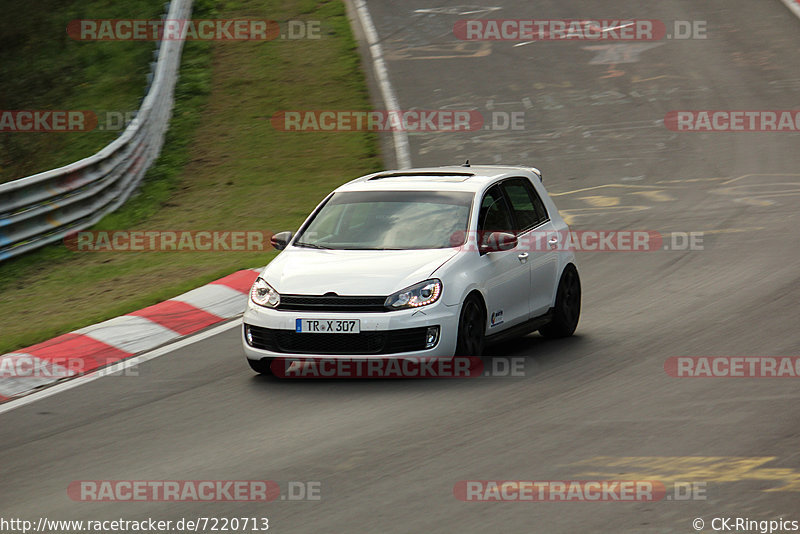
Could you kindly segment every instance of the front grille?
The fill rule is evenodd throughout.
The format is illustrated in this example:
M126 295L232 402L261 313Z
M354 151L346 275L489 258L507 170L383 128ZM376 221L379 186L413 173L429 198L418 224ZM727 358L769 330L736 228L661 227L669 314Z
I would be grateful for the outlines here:
M303 295L281 295L277 309L289 311L310 311L333 312L384 312L388 311L384 306L386 296L345 296L327 295L323 296Z
M310 333L298 333L294 331L270 329L245 324L245 328L249 328L253 339L252 346L258 349L281 353L312 354L390 354L425 350L425 342L427 327L382 331L363 332L356 334Z

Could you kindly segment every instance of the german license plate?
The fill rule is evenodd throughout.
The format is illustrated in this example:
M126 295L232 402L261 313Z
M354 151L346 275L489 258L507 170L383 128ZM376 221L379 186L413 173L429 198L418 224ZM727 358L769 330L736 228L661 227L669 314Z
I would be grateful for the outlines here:
M332 320L326 319L296 319L296 332L301 333L334 333L351 334L360 332L360 320L340 320L336 319Z

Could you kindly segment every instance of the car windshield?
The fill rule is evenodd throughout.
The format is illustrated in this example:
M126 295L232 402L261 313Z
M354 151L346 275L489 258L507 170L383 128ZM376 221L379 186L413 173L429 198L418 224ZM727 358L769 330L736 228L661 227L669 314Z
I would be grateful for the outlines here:
M456 247L463 244L466 233L473 194L468 192L395 191L372 191L368 192L338 192L331 197L299 234L294 242L296 246L314 248L348 250L393 250L430 249Z

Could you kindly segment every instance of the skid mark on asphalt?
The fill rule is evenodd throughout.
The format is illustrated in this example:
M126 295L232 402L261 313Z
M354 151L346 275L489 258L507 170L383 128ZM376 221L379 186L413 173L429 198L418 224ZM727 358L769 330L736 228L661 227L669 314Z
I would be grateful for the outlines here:
M700 178L682 179L660 180L654 183L658 184L670 184L677 183L681 184L686 183L686 184L691 183L701 182L718 181L729 180L731 177L712 177L708 178Z
M713 193L730 197L736 202L759 206L768 206L776 204L778 198L800 195L800 174L748 174L722 182L726 186L712 190ZM727 186L735 182L737 185Z
M781 198L800 196L800 174L749 174L733 178L729 177L710 177L664 180L656 182L657 185L611 183L560 192L550 192L551 197L564 197L560 210L567 224L572 224L584 217L596 218L602 215L615 215L628 212L636 212L650 209L660 203L680 202L680 192L685 191L697 192L698 185L706 190L710 196L737 204L744 204L760 207L767 207L777 204ZM738 232L763 229L760 227L749 227L737 229L709 230L705 233L725 233L731 230ZM575 201L587 205L582 207L574 206ZM612 192L616 194L598 194L601 192ZM598 193L578 196L579 193Z
M333 465L333 471L338 472L344 472L362 468L365 462L369 459L369 455L367 451L351 451L349 455L343 460Z
M770 174L748 174L740 176L735 178L729 179L722 184L725 185L741 180L745 180L753 178L765 177L769 178L780 177L791 177L795 178L800 179L800 174L796 173L774 173Z
M730 456L708 457L672 457L658 456L624 457L599 456L569 465L576 467L594 467L587 471L582 471L576 476L583 477L604 477L616 479L650 480L655 479L664 482L689 481L716 482L763 481L773 482L775 486L764 490L768 492L787 491L800 492L800 471L792 468L783 468L763 467L769 463L775 461L778 457L736 457Z
M673 201L677 199L673 196L668 194L663 190L657 190L653 191L635 191L630 194L636 195L640 195L644 197L648 200L656 202L664 202Z
M599 65L610 65L615 66L622 63L632 63L640 61L640 56L644 51L664 45L666 43L630 43L610 44L594 45L581 48L595 53L595 57L590 60L588 64Z
M620 203L620 198L609 196L596 195L590 196L579 197L579 199L594 207L609 207L618 206Z
M630 205L628 206L616 206L602 207L586 208L560 209L559 211L565 221L569 225L573 225L578 217L593 215L591 216L610 214L628 213L642 211L650 209L648 206L638 206Z
M393 42L391 43L387 42L387 49L385 53L385 58L392 61L401 60L429 60L452 59L464 59L485 57L491 54L492 51L491 42L465 42L434 44L419 46L399 46Z
M413 12L421 14L450 15L460 16L484 14L503 9L499 6L458 5L457 6L426 8L417 9Z
M562 192L551 192L548 194L552 197L559 196L566 196L581 192L589 191L606 188L616 188L639 189L651 188L660 189L656 186L624 184L602 184L602 185L586 187Z
M751 199L758 199L794 196L800 194L800 174L749 174L734 178L728 177L716 177L663 180L655 183L664 185L627 184L613 183L581 188L562 192L550 192L550 197L566 197L580 193L605 189L619 189L621 195L636 195L640 198L656 202L666 202L680 200L672 194L686 189L691 184L707 182L713 186L707 192L730 198L735 201L742 202ZM608 199L619 197L597 195L578 197L593 206L604 205L619 205L619 202L612 202ZM714 187L714 182L726 187ZM692 191L696 191L696 186L691 185ZM768 205L772 203L760 203L757 205ZM748 183L736 183L742 180Z
M742 233L757 231L762 231L766 229L766 227L760 226L754 226L752 227L732 228L712 229L702 230L704 229L696 230L697 233L705 235L721 234Z
M683 76L667 75L662 75L645 78L642 78L638 75L633 75L631 78L631 83L641 83L663 79L673 78L676 79L687 79Z

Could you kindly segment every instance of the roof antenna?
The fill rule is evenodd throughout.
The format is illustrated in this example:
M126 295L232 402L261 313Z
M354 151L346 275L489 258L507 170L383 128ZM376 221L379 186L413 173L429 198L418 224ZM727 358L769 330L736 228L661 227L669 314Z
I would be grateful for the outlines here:
M464 164L460 165L463 167L470 167L470 164L469 159L467 159Z

